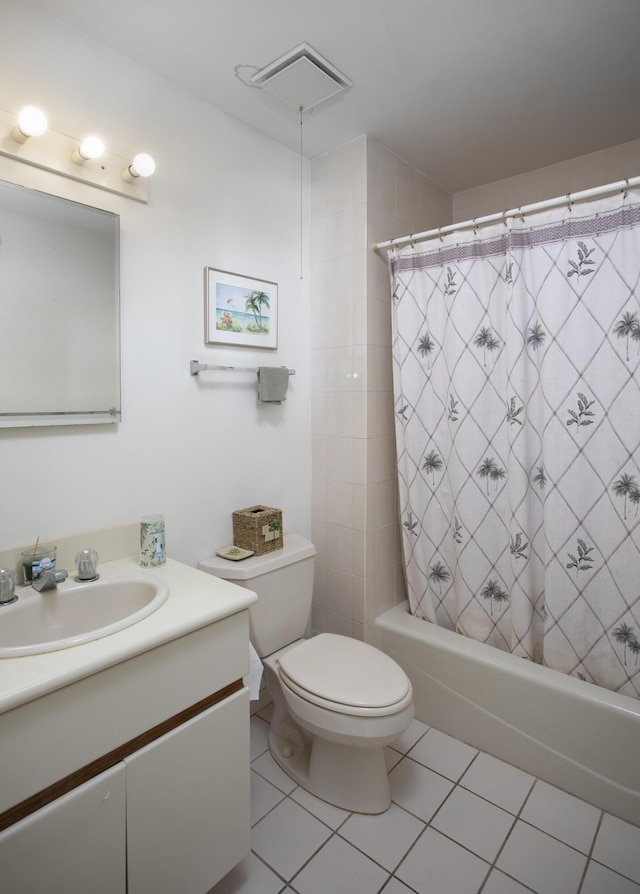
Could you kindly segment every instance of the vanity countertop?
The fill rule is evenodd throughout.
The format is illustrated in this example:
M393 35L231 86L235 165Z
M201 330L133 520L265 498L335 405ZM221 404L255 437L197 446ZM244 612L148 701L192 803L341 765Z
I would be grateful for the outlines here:
M102 575L130 573L149 574L163 580L169 588L169 597L157 611L127 628L84 644L32 656L0 659L0 714L199 629L246 609L258 599L252 592L170 559L163 566L146 569L140 567L137 556L101 563L99 570Z

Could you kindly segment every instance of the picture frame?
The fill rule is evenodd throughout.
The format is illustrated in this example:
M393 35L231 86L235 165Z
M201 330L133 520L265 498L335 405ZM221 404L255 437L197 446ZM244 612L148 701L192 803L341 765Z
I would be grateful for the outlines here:
M231 345L256 348L277 349L278 321L278 283L205 266L205 343Z

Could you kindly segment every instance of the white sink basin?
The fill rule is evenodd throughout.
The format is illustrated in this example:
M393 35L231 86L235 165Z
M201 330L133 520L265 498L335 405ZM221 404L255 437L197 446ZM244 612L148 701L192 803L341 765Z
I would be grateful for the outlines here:
M162 580L149 574L135 573L118 575L113 574L92 582L78 582L69 578L55 588L38 593L30 587L18 590L19 601L7 606L0 606L0 659L33 655L58 650L95 640L128 627L155 612L168 599L169 589Z

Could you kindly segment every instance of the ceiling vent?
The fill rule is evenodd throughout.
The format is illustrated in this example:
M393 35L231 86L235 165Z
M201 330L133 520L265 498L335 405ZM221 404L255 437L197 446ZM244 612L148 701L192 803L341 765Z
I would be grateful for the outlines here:
M309 111L319 104L351 87L352 83L349 79L307 44L303 43L254 74L251 78L253 84L264 89L295 110Z

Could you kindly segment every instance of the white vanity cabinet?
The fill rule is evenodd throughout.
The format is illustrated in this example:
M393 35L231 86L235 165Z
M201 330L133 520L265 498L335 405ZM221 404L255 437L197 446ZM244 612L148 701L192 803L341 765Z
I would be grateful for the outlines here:
M249 849L249 718L248 694L244 689L126 759L128 868L128 894L206 894L215 883L246 855Z
M18 894L205 894L250 851L249 693L241 678L249 671L248 608L256 595L169 561L164 572L172 591L167 603L152 616L95 644L90 643L50 655L0 661L0 893ZM32 687L30 698L24 698L28 682Z
M13 894L206 894L249 850L249 710L247 690L243 689L129 756L114 767L69 792L0 833L0 890Z
M0 833L0 890L10 894L126 894L125 765L120 764L83 784Z

